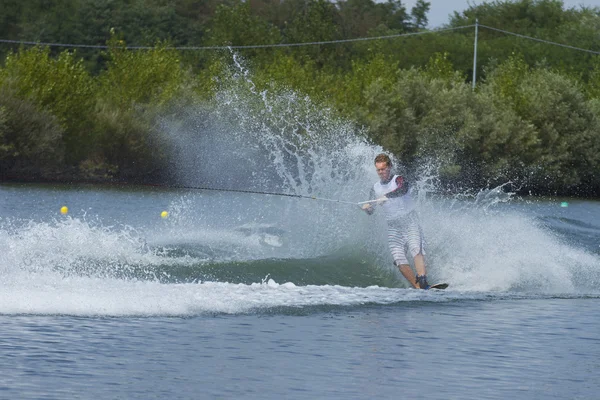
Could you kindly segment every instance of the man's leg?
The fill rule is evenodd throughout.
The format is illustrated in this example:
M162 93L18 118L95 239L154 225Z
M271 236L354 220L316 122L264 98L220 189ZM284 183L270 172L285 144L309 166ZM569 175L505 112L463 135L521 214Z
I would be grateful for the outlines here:
M417 282L416 287L421 288L428 289L429 285L426 278L426 269L425 264L424 257L422 253L418 253L414 258L415 269L417 273L417 277L416 278Z
M397 226L388 226L388 237L389 245L394 263L399 269L402 274L414 288L416 286L416 279L414 273L410 267L409 262L406 256L406 241L403 233Z
M409 264L399 264L398 267L400 271L402 274L414 288L419 288L416 284L416 279L414 274Z
M423 254L419 252L414 258L415 270L416 268L417 275L426 275L426 268Z
M427 273L424 259L423 238L422 230L415 215L407 226L406 234L409 250L414 260L414 265L416 273L416 287L423 289L428 289L429 287L426 276Z

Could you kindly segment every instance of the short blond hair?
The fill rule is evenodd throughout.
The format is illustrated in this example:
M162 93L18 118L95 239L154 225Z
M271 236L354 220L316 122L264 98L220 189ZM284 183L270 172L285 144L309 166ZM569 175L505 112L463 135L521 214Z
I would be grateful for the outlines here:
M377 155L374 162L376 163L385 162L388 167L390 167L392 164L390 157L386 154L384 153L380 153L382 154Z

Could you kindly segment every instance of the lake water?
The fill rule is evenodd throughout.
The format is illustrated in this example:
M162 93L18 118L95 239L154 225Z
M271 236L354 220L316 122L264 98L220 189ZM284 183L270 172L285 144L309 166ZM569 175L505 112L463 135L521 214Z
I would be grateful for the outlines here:
M134 187L22 185L1 185L0 190L0 354L0 399L120 398L127 399L253 398L260 399L366 398L515 399L596 399L600 390L600 204L593 201L561 199L506 199L496 190L471 199L432 198L421 202L420 211L426 238L430 281L451 283L446 291L411 290L391 264L385 240L385 224L380 215L369 217L353 206L310 200L256 195ZM70 207L67 216L58 212L63 205Z

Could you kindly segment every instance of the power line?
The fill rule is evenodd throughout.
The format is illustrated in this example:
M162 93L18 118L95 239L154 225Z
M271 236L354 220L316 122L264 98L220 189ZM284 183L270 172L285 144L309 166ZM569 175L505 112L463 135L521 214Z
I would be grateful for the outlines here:
M318 42L285 43L271 44L261 44L242 46L171 46L166 48L172 50L217 50L240 49L250 49L309 46L356 42L391 39L402 37L413 36L452 31L463 29L472 28L477 24L470 24L452 28L436 29L429 31L402 33L391 35L367 37L351 39L329 40ZM6 39L0 39L0 43L14 44L36 46L60 47L73 48L107 49L111 46L103 45L68 43L37 42ZM486 25L478 24L480 27L525 39L588 53L600 55L600 51L596 51L561 43L551 41L504 30ZM125 48L131 50L151 50L155 48L154 46L126 46Z
M477 26L499 32L525 39L579 51L600 55L600 51L595 51L525 35L481 24L471 24L457 27L438 29L427 31L415 32L382 36L324 41L255 45L223 46L170 46L165 48L173 50L217 50L240 49L275 48L334 44L378 40L382 40L413 36L472 28ZM0 39L0 43L24 45L34 45L53 47L76 48L110 49L110 46L106 45L71 44L63 43L24 41L5 39ZM126 46L125 49L136 50L150 50L156 48L153 46Z
M427 31L407 33L374 37L369 37L350 39L335 40L329 41L308 42L285 44L261 45L238 46L218 47L212 47L212 49L222 49L226 48L239 49L262 48L275 47L294 47L310 45L317 45L332 44L353 42L362 41L378 40L420 35L447 31L451 31L473 27L475 25L467 25L453 28L449 28ZM197 49L210 49L210 47L205 47Z
M27 45L54 47L80 48L89 48L106 49L110 46L102 45L97 45L75 44L51 43L46 42L24 41L12 40L4 39L0 39L0 43ZM146 49L150 49L153 47L143 47Z
M481 27L511 35L530 40L544 43L562 47L594 54L600 54L600 52L581 48L556 42L546 40L524 35L512 32L507 31L500 29L480 24L477 26Z
M473 27L476 25L467 25L459 27L448 28L426 31L371 37L325 41L304 42L296 43L267 44L263 45L227 46L180 46L166 47L167 49L180 50L216 50L239 49L267 48L288 47L294 47L316 45L322 45L365 41L391 39L401 37L413 36L434 33L464 29ZM0 43L27 45L36 45L52 47L81 48L107 49L111 46L103 45L69 44L59 43L41 42L0 39ZM148 50L156 48L152 46L126 46L127 49L136 50Z

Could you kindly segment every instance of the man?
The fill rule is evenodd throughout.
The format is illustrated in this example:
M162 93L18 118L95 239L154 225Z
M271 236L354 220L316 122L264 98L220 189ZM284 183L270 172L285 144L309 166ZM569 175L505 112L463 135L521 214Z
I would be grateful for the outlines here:
M424 260L423 237L415 207L408 184L402 176L392 174L392 165L390 157L385 154L379 154L375 159L375 165L380 181L375 183L371 191L371 199L377 199L376 204L382 207L388 224L388 237L390 249L396 265L404 277L416 288L429 289L426 274L426 268ZM374 205L370 203L362 206L363 210L370 215L374 213ZM413 259L417 275L415 276L408 262L407 250Z

